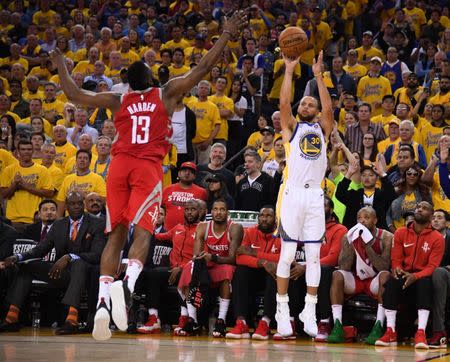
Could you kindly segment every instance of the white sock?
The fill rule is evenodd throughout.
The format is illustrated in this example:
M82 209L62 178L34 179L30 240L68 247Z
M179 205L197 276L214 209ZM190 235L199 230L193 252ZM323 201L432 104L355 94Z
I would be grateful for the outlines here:
M308 314L313 315L315 316L316 310L317 299L317 295L312 295L307 293L305 297L305 304L304 309Z
M154 316L158 317L158 310L154 308L149 308L148 312L150 316L151 315L156 315Z
M218 319L223 319L225 322L227 314L230 302L230 299L224 299L219 297L219 308Z
M383 304L378 304L377 313L377 321L380 321L382 327L384 325L385 315L385 308L381 305Z
M420 329L425 330L426 328L430 312L429 310L421 309L419 309L418 312L418 329Z
M330 318L325 318L327 319L321 319L320 322L323 323L330 323Z
M189 317L191 317L197 324L197 310L191 303L187 303L187 308Z
M389 327L395 332L396 319L396 315L397 311L395 310L393 310L385 309L386 321L388 329Z
M113 282L114 282L114 278L110 276L105 275L101 275L99 278L99 290L97 308L103 299L109 309L111 308L110 301L110 287Z
M187 307L183 306L181 306L181 308L180 315L183 316L188 316L188 311Z
M338 320L342 323L342 311L343 307L344 306L335 304L331 306L332 308L333 321Z
M128 287L131 293L133 294L136 281L138 278L143 268L143 265L139 260L135 259L129 259L125 278L128 282Z
M270 323L271 319L266 316L263 316L262 320L266 322L268 326L269 324L270 326Z

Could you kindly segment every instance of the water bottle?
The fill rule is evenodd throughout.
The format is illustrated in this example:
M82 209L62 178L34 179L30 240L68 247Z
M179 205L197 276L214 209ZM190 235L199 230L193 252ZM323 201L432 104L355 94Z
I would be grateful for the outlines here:
M35 328L39 328L40 326L40 303L36 301L32 303L32 327Z

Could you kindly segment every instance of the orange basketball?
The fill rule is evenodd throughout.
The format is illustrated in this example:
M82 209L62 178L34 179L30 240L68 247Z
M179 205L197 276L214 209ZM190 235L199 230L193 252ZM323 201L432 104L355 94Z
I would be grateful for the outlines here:
M305 51L308 44L308 38L305 32L301 28L295 27L289 27L281 32L278 40L280 48L284 55L290 58L297 58Z

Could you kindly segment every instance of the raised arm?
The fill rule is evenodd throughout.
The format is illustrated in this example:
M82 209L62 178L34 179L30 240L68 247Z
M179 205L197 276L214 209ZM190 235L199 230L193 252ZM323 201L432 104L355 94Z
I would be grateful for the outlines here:
M58 48L55 48L50 54L50 58L57 67L60 80L61 88L69 100L73 103L98 108L109 108L113 113L119 110L120 106L120 94L108 92L97 93L80 89L73 80L68 71L66 66L64 57Z
M333 129L334 123L331 98L328 90L324 82L322 74L323 62L323 51L320 51L317 62L313 60L314 62L312 68L314 76L317 82L321 106L321 117L320 124L325 133L325 137L327 140Z
M222 55L223 50L230 39L233 32L238 31L246 22L246 16L242 10L241 11L235 12L230 19L224 18L223 30L221 35L214 45L202 59L197 66L183 76L174 78L168 82L166 84L163 89L163 100L167 111L171 115L178 100L182 98L183 94L189 91L201 80L206 76Z
M292 86L293 76L295 68L299 61L299 58L293 60L287 57L283 53L283 58L285 67L285 71L283 80L280 91L280 111L281 125L283 133L282 133L284 142L289 141L294 130L296 125L296 121L292 114L291 102Z

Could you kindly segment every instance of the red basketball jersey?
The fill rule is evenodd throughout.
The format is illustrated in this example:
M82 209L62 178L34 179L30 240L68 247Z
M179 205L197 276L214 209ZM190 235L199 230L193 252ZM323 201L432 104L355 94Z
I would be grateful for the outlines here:
M144 91L134 91L123 95L120 110L116 113L114 122L117 132L115 139L113 143L111 152L113 156L119 153L126 153L135 157L145 159L162 160L169 150L169 139L172 133L171 121L165 109L161 96L161 88L150 88Z
M221 236L216 235L213 229L213 221L207 221L205 236L205 243L204 248L205 252L213 254L217 254L219 256L225 257L229 255L229 249L230 243L229 230L232 222L228 220L226 229Z
M365 244L361 237L360 237L355 240L354 240L352 244L354 248L356 253L358 253L363 261L368 265L372 266L365 250ZM372 248L376 254L381 255L382 253L382 239L381 239L383 231L382 229L377 229L375 240L373 244L372 243Z

